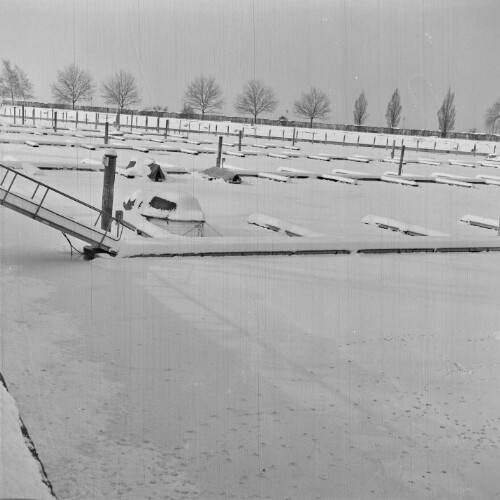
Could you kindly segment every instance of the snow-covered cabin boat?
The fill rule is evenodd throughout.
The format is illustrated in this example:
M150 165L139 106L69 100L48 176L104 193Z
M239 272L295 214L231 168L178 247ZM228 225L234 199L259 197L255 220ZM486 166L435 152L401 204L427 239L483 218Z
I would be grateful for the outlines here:
M133 223L141 219L145 220L170 233L180 236L192 236L199 237L204 236L204 226L206 221L204 213L197 199L187 193L168 191L159 189L155 190L149 190L146 194L140 190L133 193L123 204L124 209L129 211L132 217L126 216Z

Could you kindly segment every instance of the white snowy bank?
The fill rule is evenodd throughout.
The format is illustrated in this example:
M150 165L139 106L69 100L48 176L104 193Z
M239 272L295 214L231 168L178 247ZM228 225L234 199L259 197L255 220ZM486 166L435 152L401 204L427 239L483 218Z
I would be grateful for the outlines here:
M50 488L46 482L45 475L41 468L41 464L35 457L35 452L33 444L26 431L13 398L9 393L0 378L0 426L2 430L0 461L0 498L31 498L39 500L52 500L56 497L51 493Z

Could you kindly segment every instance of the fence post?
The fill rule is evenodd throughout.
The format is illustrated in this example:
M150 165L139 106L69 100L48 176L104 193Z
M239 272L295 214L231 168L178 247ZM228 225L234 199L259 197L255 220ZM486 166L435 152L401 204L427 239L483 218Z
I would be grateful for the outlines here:
M32 116L33 126L35 126L35 110L33 107L32 112Z
M77 128L78 127L79 115L77 110L76 113L75 128Z
M394 159L395 151L395 146L396 142L394 139L393 141L391 153L391 159Z
M105 124L105 129L104 142L107 146L108 143L109 137L109 122L106 121Z
M22 123L24 126L25 122L25 107L23 103L22 108Z
M293 131L292 140L292 146L295 146L295 138L296 134L296 130L294 127Z
M241 129L239 132L238 147L238 151L241 151L242 141L242 136L243 132Z
M102 204L101 227L105 231L109 230L111 224L113 204L116 164L117 152L113 149L108 149L103 156L104 172L104 177L102 197Z
M160 118L158 115L157 119L156 132L159 133L160 125Z
M57 110L54 114L54 132L57 132L57 115L58 117Z
M165 126L165 139L166 139L168 135L169 125L169 121L167 118Z

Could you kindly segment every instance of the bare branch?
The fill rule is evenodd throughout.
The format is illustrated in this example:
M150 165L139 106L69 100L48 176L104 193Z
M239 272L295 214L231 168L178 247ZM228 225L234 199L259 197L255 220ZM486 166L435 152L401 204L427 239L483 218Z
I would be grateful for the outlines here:
M400 102L400 98L398 89L395 90L388 104L386 113L385 115L387 122L388 127L393 128L398 127L400 120L402 109Z
M369 116L367 112L368 102L365 95L363 91L355 102L354 109L354 124L359 126L364 124Z
M245 85L241 94L239 94L236 100L235 107L237 112L245 114L251 114L256 122L258 115L264 112L273 112L277 105L277 100L274 91L271 87L267 87L259 80L252 80Z
M15 69L11 65L10 61L3 59L2 62L2 70L0 74L0 96L10 97L13 104L15 97L19 95L19 77Z
M121 70L106 80L102 86L102 96L107 104L113 104L117 106L119 113L127 106L139 103L141 100L139 89L134 76L123 70Z
M200 75L188 85L184 98L185 103L195 110L199 110L203 120L206 112L217 111L221 109L224 102L222 98L222 91L219 85L215 81L215 77Z
M303 92L301 96L294 104L294 113L301 117L309 119L311 128L315 119L325 119L331 110L329 100L325 92L317 90L316 88L312 88L307 92Z
M441 132L442 137L446 137L448 133L454 129L455 120L456 114L454 102L454 93L451 92L451 88L449 88L442 105L438 112L438 118L439 128Z
M487 132L494 134L500 132L500 98L486 111L485 118L485 127Z
M71 104L73 110L77 101L88 100L93 96L95 89L93 78L89 72L81 69L73 63L62 70L57 72L57 81L51 85L51 89L52 95L56 101L60 103Z
M26 73L21 68L16 65L15 70L18 76L18 80L19 84L18 89L19 95L26 104L26 100L34 98L33 90L33 86Z

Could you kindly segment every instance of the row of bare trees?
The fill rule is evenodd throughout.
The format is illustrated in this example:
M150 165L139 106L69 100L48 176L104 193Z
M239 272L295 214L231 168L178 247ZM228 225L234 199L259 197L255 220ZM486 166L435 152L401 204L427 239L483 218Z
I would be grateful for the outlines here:
M72 64L57 73L56 81L51 85L51 93L56 102L70 105L73 110L77 102L91 100L96 92L96 85L93 77L89 72ZM220 111L224 103L222 89L213 76L200 75L189 84L184 95L184 106L182 113L191 115L198 111L204 120L206 114ZM121 69L102 83L100 93L106 103L115 106L117 110L117 124L124 108L141 102L140 91L134 75ZM234 109L239 113L249 115L256 121L260 114L274 112L278 104L274 90L260 80L254 79L245 84L234 104ZM34 97L32 84L27 75L21 68L3 58L0 71L0 97L8 98L12 101L19 99L25 102ZM331 111L329 99L325 92L313 87L305 92L294 102L293 109L294 114L309 121L311 128L314 121L326 119ZM456 114L454 95L450 87L437 114L439 127L443 138L454 129ZM385 116L388 128L398 128L401 119L402 108L399 90L395 89L388 103ZM500 98L485 113L485 126L488 133L500 133ZM355 125L364 125L369 115L367 111L368 102L363 90L354 103L353 120ZM167 109L156 106L154 109L163 111Z
M220 111L224 103L222 96L222 89L212 76L200 75L189 84L184 96L184 107L183 112L192 111L199 111L203 120L206 113ZM278 102L274 90L270 87L265 85L261 80L254 79L245 84L240 94L235 98L234 109L239 113L252 116L255 122L261 113L272 113L276 109ZM314 120L326 118L330 110L330 101L324 92L311 87L309 91L302 93L301 97L294 103L294 110L295 114L310 121L311 127Z
M69 104L74 109L76 103L80 101L87 101L91 100L96 91L96 86L92 75L87 71L80 68L73 63L62 70L57 72L57 79L51 86L51 92L53 97L58 103ZM121 70L116 73L105 80L101 86L101 95L104 99L106 103L116 106L117 110L117 114L116 123L119 124L120 115L124 108L137 103L141 101L140 91L134 76L131 73Z

